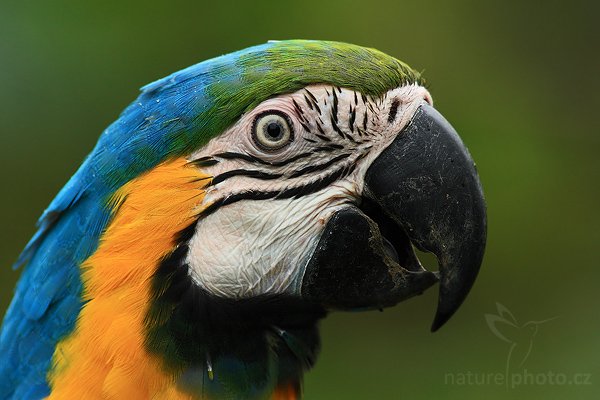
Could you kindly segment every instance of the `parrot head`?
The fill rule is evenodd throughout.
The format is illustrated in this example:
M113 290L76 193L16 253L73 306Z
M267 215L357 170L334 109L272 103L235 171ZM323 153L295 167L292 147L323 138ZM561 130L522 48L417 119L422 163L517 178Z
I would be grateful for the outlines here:
M278 369L291 370L292 377L313 364L318 348L316 321L332 310L382 309L419 294L440 280L439 303L432 330L440 328L460 306L477 276L485 244L485 203L473 160L454 129L432 106L432 99L417 73L398 61L373 50L342 44L291 41L272 43L270 48L246 52L237 63L249 69L242 75L229 75L212 89L223 103L213 111L226 127L186 156L187 162L207 176L202 182L203 198L194 221L177 239L179 249L164 259L157 273L154 303L176 310L171 317L186 321L183 343L194 342L187 334L202 338L198 358L211 360L200 373L220 374L214 360L218 354L232 356L244 366L251 362L267 376L274 341L283 344L277 349ZM424 270L413 248L436 254L440 272ZM160 332L169 322L152 327L149 342L160 353L167 352ZM169 91L177 75L146 89ZM159 306L154 312L163 315Z
M433 106L432 98L419 75L405 64L378 51L348 44L316 41L280 41L251 48L198 64L144 87L139 98L107 130L62 197L42 218L42 228L50 230L66 209L95 196L106 204L108 215L99 220L98 246L87 251L81 279L85 301L78 322L80 332L102 297L115 288L145 282L148 288L130 293L146 293L146 307L138 308L143 350L152 355L186 393L207 393L209 398L256 398L298 393L303 372L314 364L319 347L318 322L328 311L382 309L419 294L439 282L439 300L432 330L440 328L457 310L472 287L482 261L486 234L486 211L480 182L471 156L453 128ZM434 253L440 271L426 271L413 249ZM25 250L31 252L50 236L44 232ZM118 309L128 310L126 292L120 292ZM102 273L103 264L127 266ZM72 195L74 185L85 188ZM55 353L54 366L62 362Z
M445 323L464 299L476 276L483 253L485 212L481 188L473 162L455 131L433 107L429 92L417 83L408 83L375 97L350 89L327 84L312 84L292 93L275 96L260 103L244 114L228 129L189 156L189 161L211 177L204 190L203 209L186 243L188 250L181 262L187 266L190 279L211 296L238 299L277 294L294 296L329 309L382 308L419 294L441 279L440 299L433 330ZM424 270L412 247L435 254L441 264L439 273Z

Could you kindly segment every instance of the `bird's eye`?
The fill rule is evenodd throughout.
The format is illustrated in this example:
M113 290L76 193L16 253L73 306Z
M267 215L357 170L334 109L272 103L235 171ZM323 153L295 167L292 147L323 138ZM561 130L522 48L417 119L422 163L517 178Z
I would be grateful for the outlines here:
M288 144L293 141L293 131L292 126L287 115L278 111L267 111L260 114L255 118L252 135L255 142L261 149L271 151L280 149L284 147Z

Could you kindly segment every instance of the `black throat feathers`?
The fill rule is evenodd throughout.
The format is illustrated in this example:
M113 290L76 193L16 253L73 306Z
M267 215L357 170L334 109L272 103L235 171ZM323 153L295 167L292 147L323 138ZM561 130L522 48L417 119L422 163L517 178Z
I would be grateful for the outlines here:
M318 322L327 313L321 306L309 303L298 296L282 295L267 295L244 299L235 299L216 297L194 283L188 272L188 266L185 261L189 250L189 242L195 231L197 221L178 234L175 250L161 261L153 278L151 304L145 319L146 330L146 346L149 351L163 359L165 370L174 375L184 390L238 398L259 398L281 385L294 384L299 388L303 373L314 365L320 346Z

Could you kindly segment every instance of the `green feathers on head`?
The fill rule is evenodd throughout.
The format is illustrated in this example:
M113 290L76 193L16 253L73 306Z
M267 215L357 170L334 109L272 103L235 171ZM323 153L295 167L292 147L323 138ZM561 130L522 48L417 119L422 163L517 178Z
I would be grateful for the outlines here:
M404 63L377 50L339 42L298 40L271 42L205 61L144 87L142 96L147 95L158 98L166 97L184 107L180 111L189 121L188 134L176 134L171 149L180 154L193 151L234 123L242 114L268 98L296 91L306 86L320 83L352 89L364 94L376 97L395 87L413 83L423 84L420 74Z

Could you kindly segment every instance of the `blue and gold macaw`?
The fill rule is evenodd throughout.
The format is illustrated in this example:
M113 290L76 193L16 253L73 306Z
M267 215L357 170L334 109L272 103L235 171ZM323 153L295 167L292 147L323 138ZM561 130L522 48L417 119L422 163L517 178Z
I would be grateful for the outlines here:
M432 100L419 74L400 61L375 50L342 43L294 40L268 43L206 61L145 86L140 95L101 136L95 148L40 218L39 228L16 263L24 269L2 327L0 339L0 399L93 399L97 398L210 399L290 399L299 397L303 373L313 365L319 348L318 322L330 310L386 308L420 293L440 281L440 296L433 331L445 323L461 304L477 276L485 244L485 205L474 163L455 131L432 106ZM412 247L435 253L440 263L440 273L424 270Z

